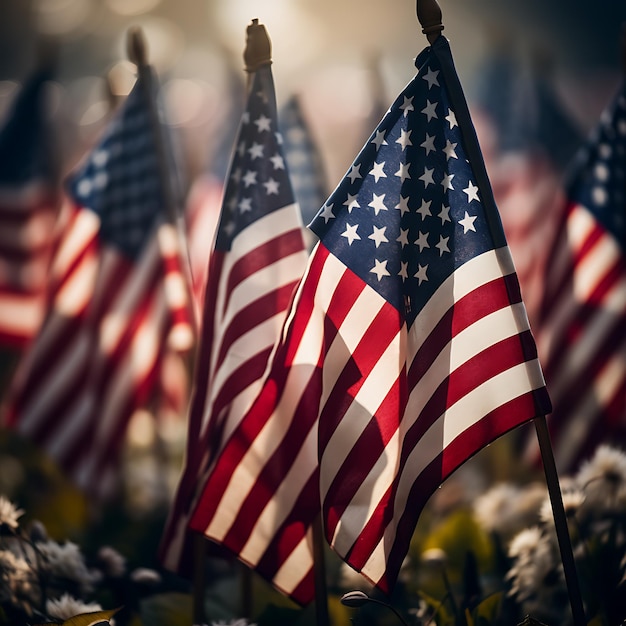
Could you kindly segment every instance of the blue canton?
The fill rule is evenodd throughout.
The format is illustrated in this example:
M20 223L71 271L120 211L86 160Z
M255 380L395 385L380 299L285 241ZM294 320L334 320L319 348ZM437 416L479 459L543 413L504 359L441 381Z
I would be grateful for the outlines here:
M37 72L24 86L16 98L0 133L0 184L13 185L25 184L38 177L52 178L53 174L46 116L45 90L47 82L53 78L51 73L48 69Z
M225 193L215 249L229 250L236 235L261 217L295 202L289 178L287 165L282 152L282 139L278 128L274 87L270 66L265 66L254 73L246 110L243 115Z
M599 126L595 130L587 146L580 150L571 169L571 183L568 190L570 199L584 205L616 238L622 247L626 247L626 181L625 176L626 154L626 83L609 108L602 114Z
M68 181L70 192L80 205L95 212L101 220L100 237L102 241L116 248L132 259L137 257L152 234L157 220L164 214L165 208L153 127L143 84L138 80L125 102L122 109L109 125L100 143L93 151L81 170Z
M434 292L456 269L472 258L494 247L475 180L464 150L460 132L443 80L443 74L435 56L428 47L416 59L418 73L394 103L368 141L341 182L310 225L326 247L357 275L401 312L410 326Z

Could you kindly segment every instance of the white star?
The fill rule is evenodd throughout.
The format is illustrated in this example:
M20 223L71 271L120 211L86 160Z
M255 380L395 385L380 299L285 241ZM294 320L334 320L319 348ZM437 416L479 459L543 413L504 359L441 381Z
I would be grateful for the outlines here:
M435 151L434 140L435 140L435 136L430 136L427 132L426 134L426 138L424 142L420 144L420 148L421 147L425 148L426 152L427 156L431 151Z
M453 143L448 140L447 141L446 145L443 149L443 150L446 155L447 161L451 158L458 158L455 149L457 145L457 143Z
M270 158L271 163L272 162L274 169L280 169L284 170L285 169L284 160L282 156L278 154L275 155L271 157Z
M231 179L234 183L238 184L240 182L242 174L241 168L236 168L231 175Z
M243 157L245 153L245 143L246 142L242 141L238 144L237 148L237 152L240 157Z
M237 205L237 198L236 196L232 196L229 200L226 205L230 212L232 213L235 209Z
M473 200L479 201L479 198L477 193L478 191L478 187L474 185L470 180L468 186L468 187L462 190L467 194L468 198L468 203L469 203Z
M360 205L357 200L357 195L353 195L349 194L346 200L342 205L347 206L349 214L352 210L354 208L360 208Z
M447 222L451 222L451 220L449 216L450 207L448 206L442 205L441 211L438 215L442 222L442 226L447 220Z
M329 205L324 204L318 216L324 218L325 224L331 219L335 218L335 216L332 210L334 205L332 203Z
M432 118L439 119L435 111L435 108L438 103L436 101L432 104L427 98L427 104L425 108L421 112L425 114L429 123Z
M433 176L434 170L434 168L430 169L426 168L423 175L418 178L423 181L426 188L430 184L434 184Z
M439 249L440 253L440 258L444 253L445 252L450 252L448 245L449 237L444 237L440 234L440 239L438 243L437 243L435 247Z
M454 174L445 174L442 179L441 184L444 190L449 190L447 189L453 190L454 188L452 185L452 178L454 178Z
M80 181L77 187L77 192L79 196L83 197L88 196L91 192L93 187L91 179L84 178L80 180Z
M430 244L429 246L427 238L428 237L428 233L423 233L419 231L418 239L414 242L414 244L419 246L420 253L421 252L422 252L424 248L430 248Z
M401 212L401 218L405 213L410 211L408 204L409 196L405 197L401 196L399 203L393 208L399 209Z
M404 111L404 117L407 117L409 111L414 111L413 101L413 97L412 95L409 99L405 96L403 96L404 100L402 106L401 104L399 108Z
M279 132L275 132L274 134L278 145L282 145L283 143L283 137L281 133Z
M375 182L378 182L380 177L387 177L383 169L385 163L384 161L380 163L375 162L373 167L369 174L375 176Z
M428 278L426 274L428 267L428 265L423 266L420 264L418 264L418 270L414 277L419 279L418 280L418 285L421 285L423 281L428 281Z
M354 240L361 240L360 236L357 234L358 224L352 225L346 223L346 230L340 235L347 238L350 247Z
M413 130L407 130L401 129L401 133L400 137L395 142L401 145L403 151L408 146L413 145L410 139L410 136Z
M264 115L262 115L253 123L257 124L258 132L266 131L270 131L270 127L271 119Z
M464 235L470 230L476 232L475 225L474 227L474 222L478 216L470 216L467 211L465 211L464 218L457 223L462 225L464 229Z
M358 165L353 164L351 167L350 171L347 175L350 179L352 184L353 182L354 184L355 179L359 179L363 177L361 176L360 171L360 164Z
M262 158L263 156L264 145L255 142L248 150L249 153L252 159L258 158Z
M235 224L233 221L229 221L225 226L223 230L224 230L225 234L230 237L235 232L236 228Z
M408 235L409 229L400 229L400 236L395 240L400 243L402 248L409 243L408 240Z
M91 159L94 165L98 167L103 167L107 163L109 156L108 150L104 149L99 149L93 153Z
M439 70L433 71L429 66L427 74L421 77L428 82L429 90L434 85L440 86L438 82L437 77L439 73Z
M403 282L408 278L408 262L402 262L401 260L401 268L399 272L398 271L398 275L402 278Z
M459 126L458 125L454 112L450 109L449 108L448 113L448 114L445 119L449 122L450 129L451 129L455 126Z
M242 200L237 205L241 213L243 213L248 212L252 210L251 202L251 198L242 198Z
M387 265L387 260L381 261L375 259L375 266L370 271L371 273L375 273L380 281L383 276L388 276L390 275L386 267Z
M388 145L385 139L385 135L384 131L380 131L376 130L376 135L373 140L370 142L376 144L376 148L377 152L380 149L381 145Z
M420 207L417 211L421 216L423 221L427 216L429 216L433 215L431 214L430 208L432 201L428 201L422 200L421 206Z
M242 116L242 122L244 125L248 123L249 123L250 117L250 115L248 111L245 111Z
M411 177L408 171L409 167L410 164L399 163L399 167L398 171L393 175L400 177L401 178L401 182L403 182L407 179L411 179Z
M275 194L277 195L279 191L279 185L278 181L277 181L272 178L271 178L266 182L262 184L265 186L267 195Z
M257 173L256 171L248 170L244 176L243 179L244 185L245 183L246 188L253 184L257 184L256 175L257 177Z
M367 237L375 242L376 248L378 248L381 243L388 242L388 240L385 235L386 226L381 228L377 228L376 226L373 226L373 232Z
M384 203L385 194L378 195L373 193L372 201L367 206L374 208L376 216L382 210L388 210Z

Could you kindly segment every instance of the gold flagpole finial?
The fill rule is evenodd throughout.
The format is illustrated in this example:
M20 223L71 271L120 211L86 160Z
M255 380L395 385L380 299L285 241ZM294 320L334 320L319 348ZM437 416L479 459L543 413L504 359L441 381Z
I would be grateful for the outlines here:
M244 53L245 70L248 72L254 72L264 65L268 65L272 63L271 56L271 43L264 24L263 26L256 17L247 28L246 33L246 47Z

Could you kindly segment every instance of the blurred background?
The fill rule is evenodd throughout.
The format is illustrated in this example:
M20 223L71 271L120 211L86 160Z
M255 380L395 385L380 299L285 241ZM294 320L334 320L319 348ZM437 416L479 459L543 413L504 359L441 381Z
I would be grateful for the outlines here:
M13 91L35 66L42 36L56 41L58 93L54 112L64 126L63 139L68 160L78 156L97 133L109 107L107 76L120 94L132 85L125 47L128 27L141 25L149 45L149 58L159 73L167 96L170 121L185 133L185 148L192 174L207 166L215 151L225 119L242 97L236 83L245 79L242 69L246 27L255 16L266 25L273 44L274 74L279 105L295 93L301 94L303 106L321 151L330 187L335 184L372 128L372 121L414 74L412 60L427 43L416 20L415 1L328 0L5 0L0 8L0 108L10 100ZM591 5L584 1L442 0L445 33L451 42L457 68L469 100L483 98L485 87L481 76L491 59L506 52L519 78L532 63L549 79L567 113L584 129L589 128L614 86L621 70L620 27L626 15L625 3L606 0ZM501 84L490 84L492 92L505 87Z

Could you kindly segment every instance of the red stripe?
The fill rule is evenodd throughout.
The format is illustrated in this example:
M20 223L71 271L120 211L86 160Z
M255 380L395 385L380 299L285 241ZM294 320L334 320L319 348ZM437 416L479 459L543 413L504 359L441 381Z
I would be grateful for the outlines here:
M294 229L281 234L273 239L262 243L235 261L228 276L225 288L226 297L224 303L222 315L227 311L230 297L234 289L243 281L257 272L295 253L301 252L303 248L301 229Z
M294 304L296 313L289 329L286 341L278 347L272 370L253 406L242 419L238 428L224 446L215 467L205 485L191 521L190 527L201 532L207 528L212 520L219 501L224 493L231 476L248 450L249 442L253 441L270 418L280 399L280 395L285 387L285 381L290 369L295 351L302 337L313 310L315 292L327 253L322 248L318 248L319 253L313 259L307 279L304 281L298 304Z
M238 310L224 330L221 338L219 351L216 361L215 369L222 367L224 359L234 343L243 335L272 318L278 313L286 310L290 302L297 281L293 281L270 291Z

